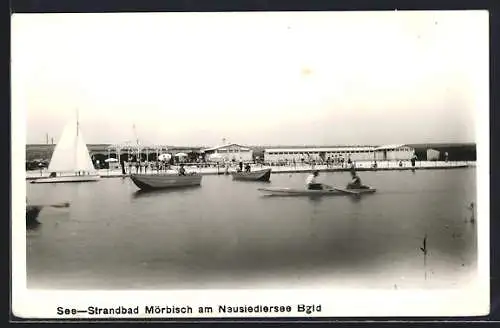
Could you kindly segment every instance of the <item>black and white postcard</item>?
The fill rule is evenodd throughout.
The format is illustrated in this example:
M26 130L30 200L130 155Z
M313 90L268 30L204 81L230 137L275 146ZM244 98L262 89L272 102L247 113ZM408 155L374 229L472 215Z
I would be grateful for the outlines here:
M36 319L174 318L448 316L472 316L489 314L489 25L488 11L348 11L338 12L105 13L13 14L12 19L12 251L12 305L15 316Z

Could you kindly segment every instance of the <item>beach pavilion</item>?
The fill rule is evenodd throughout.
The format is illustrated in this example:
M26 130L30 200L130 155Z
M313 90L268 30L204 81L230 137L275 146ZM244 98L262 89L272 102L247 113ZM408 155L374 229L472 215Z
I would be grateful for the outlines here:
M107 147L108 154L108 158L117 158L120 162L125 161L130 162L139 160L142 161L156 161L159 156L167 152L169 148L165 145L153 144L143 144L138 142L134 143L130 142L125 142L118 144L114 144Z

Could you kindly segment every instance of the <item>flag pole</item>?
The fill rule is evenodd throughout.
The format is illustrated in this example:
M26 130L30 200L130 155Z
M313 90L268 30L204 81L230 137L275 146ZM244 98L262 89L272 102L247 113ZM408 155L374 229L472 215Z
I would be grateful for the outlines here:
M79 134L79 111L77 107L76 109L76 119L77 129L76 133L78 137Z

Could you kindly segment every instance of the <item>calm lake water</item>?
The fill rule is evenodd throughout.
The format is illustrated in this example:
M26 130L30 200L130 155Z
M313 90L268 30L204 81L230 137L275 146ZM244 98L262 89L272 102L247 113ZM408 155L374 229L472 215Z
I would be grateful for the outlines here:
M64 209L44 208L38 218L40 224L36 230L27 232L27 267L29 288L118 289L233 288L292 288L328 286L350 288L449 288L467 283L476 268L476 224L469 222L471 215L468 205L476 199L476 173L474 168L446 170L360 172L363 182L378 189L377 193L357 199L350 196L325 197L316 199L307 197L263 197L256 189L263 186L302 187L307 174L273 174L270 183L232 181L229 176L203 176L202 187L182 190L141 193L128 178L113 178L94 183L44 185L27 183L27 195L31 203L71 202L71 207ZM349 180L349 173L322 173L319 177L324 183L343 187ZM427 234L427 257L420 249Z

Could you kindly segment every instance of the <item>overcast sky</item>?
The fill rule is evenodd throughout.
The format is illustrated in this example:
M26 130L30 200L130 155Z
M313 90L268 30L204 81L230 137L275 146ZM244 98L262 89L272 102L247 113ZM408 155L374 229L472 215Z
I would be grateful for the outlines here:
M298 144L334 145L339 144L373 144L475 141L475 118L479 104L488 94L488 12L399 12L213 13L15 14L12 21L12 71L14 96L23 95L13 105L13 110L26 110L27 143L44 143L46 132L56 143L65 123L74 117L77 107L86 143L117 143L134 139L133 124L142 143L160 143L172 145L216 145L225 137L232 142L255 145Z

